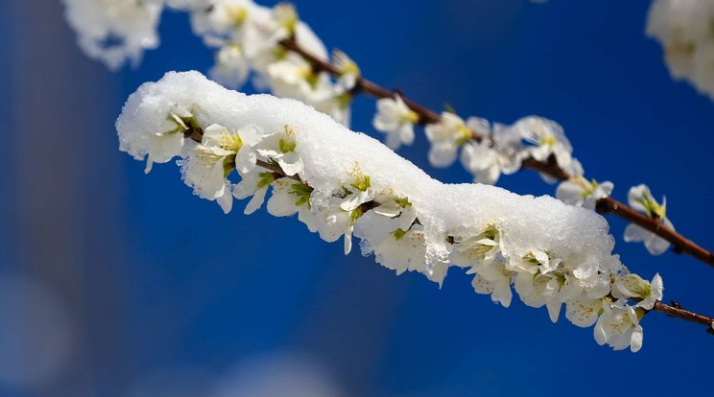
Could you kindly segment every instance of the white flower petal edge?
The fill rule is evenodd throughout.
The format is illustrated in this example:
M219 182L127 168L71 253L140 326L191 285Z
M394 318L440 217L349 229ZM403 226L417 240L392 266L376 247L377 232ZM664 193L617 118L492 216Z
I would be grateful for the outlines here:
M634 209L645 214L652 219L658 222L669 229L674 230L674 226L667 217L666 202L666 197L661 205L653 198L649 188L644 183L637 186L632 187L628 193L628 204ZM636 224L629 224L625 230L623 239L627 242L643 242L649 253L653 255L660 255L667 251L670 246L670 242L652 232L648 231Z
M248 214L259 209L272 188L267 211L276 216L295 216L328 243L343 238L345 254L351 250L353 236L359 239L363 255L374 254L377 262L399 273L414 271L423 274L441 287L450 267L459 267L474 275L472 285L476 293L491 295L492 301L507 308L512 302L514 288L526 306L546 307L551 321L557 322L564 304L566 318L582 328L596 323L595 335L597 342L620 350L628 346L635 352L642 345L640 319L662 296L662 282L658 274L650 284L628 271L612 253L614 243L604 219L592 211L571 206L549 197L520 196L496 187L476 184L450 185L439 183L374 139L352 131L299 102L265 95L248 96L224 89L196 72L168 73L160 82L144 84L129 98L116 124L122 149L139 160L156 151L152 144L164 147L152 138L166 126L162 123L179 109L189 109L177 125L184 137L183 147L173 149L173 155L180 157L185 181L200 197L217 201L224 211L229 211L231 195L239 199L251 198L244 211ZM637 306L627 306L628 299L637 302Z
M393 98L384 98L377 101L377 107L378 111L373 121L375 129L386 134L386 143L391 149L396 150L403 144L410 145L414 142L414 125L418 120L418 115L407 106L398 94Z

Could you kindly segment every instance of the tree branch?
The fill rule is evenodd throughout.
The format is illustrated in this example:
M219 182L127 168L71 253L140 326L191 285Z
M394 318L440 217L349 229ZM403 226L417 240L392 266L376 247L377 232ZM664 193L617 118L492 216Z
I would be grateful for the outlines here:
M687 321L703 325L707 327L707 332L714 333L714 318L708 317L682 308L680 305L673 302L669 305L659 301L655 303L652 311L657 311L663 313L669 317L678 318Z
M714 252L709 251L675 231L663 225L656 219L651 218L610 197L598 199L597 211L602 214L611 214L638 225L666 240L672 244L674 253L687 253L714 268ZM316 71L326 72L334 76L339 76L340 72L334 65L318 58L304 49L294 40L284 40L279 44L286 49L300 55L310 63ZM526 158L522 163L522 168L529 168L562 181L570 179L571 175L556 164L553 158L546 162L541 162L531 158ZM360 75L353 90L353 94L361 92L376 98L394 98L395 92L386 89ZM399 95L408 107L419 116L418 124L424 125L438 122L442 118L439 114L423 106L404 96L400 93ZM478 142L488 140L490 144L494 144L490 138L472 131L472 139Z
M660 302L656 302L652 310L663 313L670 317L681 319L685 321L692 322L706 326L709 333L714 333L714 318L709 317L684 309L678 304L673 303L670 305ZM288 176L279 165L257 159L256 164L261 167L272 172L277 177L286 177L302 183L308 184L297 175ZM186 131L184 131L184 136L198 143L202 143L203 132L202 128L196 124L190 123ZM365 212L375 207L378 203L371 201L366 203L362 204L362 211ZM419 223L418 218L414 223ZM449 237L452 242L454 237Z

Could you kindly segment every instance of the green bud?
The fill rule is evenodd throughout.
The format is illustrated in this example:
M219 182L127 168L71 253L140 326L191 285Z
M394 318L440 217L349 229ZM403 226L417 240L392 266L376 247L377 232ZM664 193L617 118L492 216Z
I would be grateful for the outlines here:
M292 190L290 193L298 196L298 200L294 203L297 207L307 204L309 210L310 206L310 198L313 188L305 184L299 183L295 183L290 186Z

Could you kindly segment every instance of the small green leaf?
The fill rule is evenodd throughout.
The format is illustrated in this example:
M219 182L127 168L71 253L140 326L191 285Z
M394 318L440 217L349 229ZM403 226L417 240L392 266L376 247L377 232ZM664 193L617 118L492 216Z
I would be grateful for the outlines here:
M358 207L354 210L350 212L351 224L352 226L363 214L362 209Z
M407 232L399 228L390 233L394 236L396 240L400 240L401 239L405 236Z
M401 198L395 198L394 200L400 207L405 208L406 208L412 205L408 198L404 197L404 198L399 197Z
M273 173L269 172L262 172L260 173L259 174L260 178L257 184L257 188L262 188L267 186L271 184L275 179Z

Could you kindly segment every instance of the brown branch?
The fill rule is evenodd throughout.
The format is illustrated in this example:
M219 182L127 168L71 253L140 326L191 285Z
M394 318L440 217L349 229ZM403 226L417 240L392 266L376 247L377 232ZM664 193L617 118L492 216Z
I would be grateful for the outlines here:
M597 207L598 212L602 214L611 214L636 224L652 232L671 243L675 253L686 253L707 264L714 267L714 252L709 251L683 236L672 229L665 226L658 221L636 211L623 203L609 197L598 200ZM340 71L334 65L315 56L304 49L295 40L286 40L279 43L282 47L300 55L308 61L316 71L326 72L334 76L340 76ZM525 159L522 163L522 168L529 168L562 181L570 179L571 175L557 165L552 157L546 162L538 161L532 158ZM375 98L394 98L396 91L390 91L359 75L353 93L363 92ZM419 116L418 124L424 125L438 122L442 118L439 114L427 108L404 96L400 92L399 95L408 107ZM489 140L493 146L490 137L481 135L472 130L472 139L478 142Z
M302 179L296 174L292 176L286 175L279 165L263 161L258 159L256 161L256 165L271 171L277 176L282 177L286 177L295 181L303 183Z
M708 317L682 308L677 304L670 305L660 302L656 302L652 310L663 313L670 317L677 318L707 326L710 333L714 332L714 318ZM256 162L257 165L270 171L277 177L286 177L292 179L301 183L305 183L298 175L288 176L279 165L258 159ZM190 123L187 130L183 132L185 137L201 144L203 134L203 129L196 123ZM361 209L363 213L369 211L379 204L374 201L361 204ZM418 218L414 223L419 223ZM448 238L453 242L453 237ZM640 214L635 212L639 216Z
M652 310L660 312L670 317L676 318L706 326L709 333L714 333L714 318L708 317L682 308L680 305L673 302L670 305L657 301Z
M597 211L601 213L610 213L614 215L638 225L643 228L658 235L671 243L675 253L686 253L714 267L714 253L710 252L678 233L674 230L663 225L659 220L651 218L641 213L636 211L611 197L606 197L598 200L597 205Z

